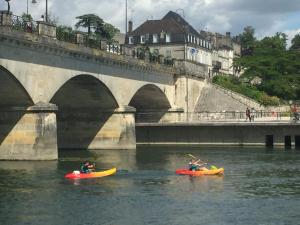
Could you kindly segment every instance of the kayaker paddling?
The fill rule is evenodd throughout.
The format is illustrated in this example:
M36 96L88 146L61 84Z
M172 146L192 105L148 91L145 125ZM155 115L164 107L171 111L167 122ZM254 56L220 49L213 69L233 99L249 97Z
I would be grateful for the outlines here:
M117 170L116 168L112 168L112 169L102 171L86 173L82 173L79 171L74 171L65 175L65 178L72 179L83 179L94 178L98 178L108 176L115 174Z
M189 163L189 170L192 171L202 171L209 170L204 166L208 163L204 163L200 164L199 163L201 160L200 159L196 160L192 159Z
M79 172L84 173L89 173L95 171L95 164L92 164L88 161L86 161L81 167L81 171Z

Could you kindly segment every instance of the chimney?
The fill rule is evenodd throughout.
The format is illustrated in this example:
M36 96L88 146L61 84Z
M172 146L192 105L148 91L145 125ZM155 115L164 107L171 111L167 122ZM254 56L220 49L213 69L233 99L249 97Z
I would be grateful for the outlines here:
M128 23L128 32L131 33L133 28L133 22L130 20Z

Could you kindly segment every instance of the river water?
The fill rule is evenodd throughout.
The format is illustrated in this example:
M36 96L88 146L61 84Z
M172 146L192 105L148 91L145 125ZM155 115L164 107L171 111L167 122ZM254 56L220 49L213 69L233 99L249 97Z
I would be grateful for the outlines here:
M52 162L14 162L6 161L0 162L0 225L32 224L63 225L141 225L146 224L165 225L219 225L243 224L248 225L295 225L300 223L300 151L294 150L254 148L158 147L140 147L135 151L118 150L108 151L60 151L60 160ZM225 168L225 176L205 176L199 177L179 176L174 173L175 169L185 167L189 159L188 153L198 156L214 165ZM96 162L98 170L115 167L119 169L116 175L103 178L73 181L64 179L64 174L75 169L79 168L81 162L87 159Z

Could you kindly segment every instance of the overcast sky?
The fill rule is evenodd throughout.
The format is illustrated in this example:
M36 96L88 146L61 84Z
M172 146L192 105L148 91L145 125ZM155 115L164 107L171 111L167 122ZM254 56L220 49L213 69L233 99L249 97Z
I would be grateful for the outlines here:
M128 18L133 20L134 28L148 19L160 19L170 10L175 11L184 16L187 21L197 30L203 29L214 32L224 33L228 31L235 35L241 33L244 27L250 25L254 27L256 31L256 36L260 38L268 35L272 35L278 31L287 33L291 38L296 34L300 32L300 0L128 0ZM125 0L48 0L51 15L57 17L60 24L69 25L74 25L76 21L76 16L88 13L94 13L98 15L106 21L112 24L124 32L125 28ZM45 10L45 0L36 0L38 4L31 4L32 0L28 0L29 4L29 13L33 15L34 19L38 20ZM20 15L26 11L27 0L11 0L11 9L15 15ZM0 9L6 9L6 2L0 0Z

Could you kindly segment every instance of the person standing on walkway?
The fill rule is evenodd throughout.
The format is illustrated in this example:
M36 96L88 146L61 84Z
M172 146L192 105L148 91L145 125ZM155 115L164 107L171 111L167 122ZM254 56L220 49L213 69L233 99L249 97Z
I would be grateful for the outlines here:
M252 121L254 121L255 116L255 112L254 108L251 108L250 114L251 120Z
M247 120L248 118L250 123L251 121L250 110L247 106L246 113L246 122Z
M299 120L299 115L298 108L296 104L294 104L294 105L291 109L292 114L293 112L293 118L295 121Z

